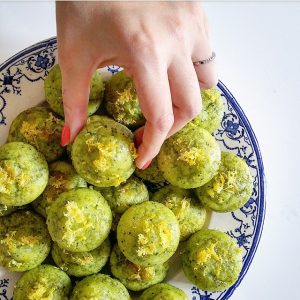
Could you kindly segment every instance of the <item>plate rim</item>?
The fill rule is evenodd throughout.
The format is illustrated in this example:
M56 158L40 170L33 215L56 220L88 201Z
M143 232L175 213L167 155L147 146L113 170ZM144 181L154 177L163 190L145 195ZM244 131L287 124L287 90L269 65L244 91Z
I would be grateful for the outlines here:
M230 103L233 106L234 110L238 112L239 117L242 121L247 130L255 152L257 158L257 162L259 174L259 180L260 186L259 193L260 197L258 198L259 206L258 216L256 229L251 248L250 248L248 256L243 265L243 267L239 277L235 284L228 289L224 295L224 300L230 298L230 297L240 284L243 279L248 271L251 265L260 242L264 224L266 209L266 180L263 161L261 152L257 138L251 125L246 115L241 107L233 95L226 86L220 79L217 85L220 90L221 90L225 97Z
M244 263L242 270L238 279L233 286L227 289L226 293L222 295L222 299L229 299L246 275L253 260L259 244L260 242L265 220L266 208L266 180L264 166L261 152L257 138L249 121L243 110L233 95L224 83L219 79L217 87L221 90L225 97L230 103L238 114L249 135L249 137L252 142L253 148L257 158L257 164L259 175L259 193L260 197L258 198L259 208L257 218L257 224L255 233L253 239L252 246L249 251L247 258ZM0 64L0 72L13 63L21 57L29 53L48 46L51 46L57 42L57 37L50 37L25 48L9 58ZM0 112L5 109L6 103L5 103Z

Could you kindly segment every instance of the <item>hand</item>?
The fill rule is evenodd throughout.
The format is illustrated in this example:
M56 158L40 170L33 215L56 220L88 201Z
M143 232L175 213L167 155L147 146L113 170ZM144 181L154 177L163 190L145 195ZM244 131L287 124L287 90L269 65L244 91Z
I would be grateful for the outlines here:
M57 17L58 51L59 61L62 73L63 97L64 101L65 123L71 130L71 142L85 124L89 91L89 82L93 73L97 68L113 64L121 66L133 80L136 88L142 110L146 120L142 141L138 149L137 167L142 168L153 158L157 155L164 140L181 128L201 111L201 102L200 87L209 88L216 85L217 81L214 62L194 67L193 62L205 59L211 56L212 52L210 44L206 18L200 3L187 2L57 2Z

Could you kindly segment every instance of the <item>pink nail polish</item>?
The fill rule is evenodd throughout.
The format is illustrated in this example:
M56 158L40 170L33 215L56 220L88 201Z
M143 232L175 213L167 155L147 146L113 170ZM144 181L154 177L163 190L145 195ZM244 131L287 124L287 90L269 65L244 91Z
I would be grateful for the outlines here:
M62 130L61 139L61 146L63 146L63 147L69 144L70 140L70 130L69 126L65 125L64 126Z
M142 168L142 170L144 170L148 168L152 161L152 160L149 161L145 163L145 164Z

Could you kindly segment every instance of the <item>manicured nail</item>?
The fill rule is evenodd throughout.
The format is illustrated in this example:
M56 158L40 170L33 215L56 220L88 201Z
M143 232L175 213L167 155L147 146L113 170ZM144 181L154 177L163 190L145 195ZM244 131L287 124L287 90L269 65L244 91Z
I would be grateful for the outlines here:
M145 164L142 168L142 170L144 170L148 168L152 161L152 160L149 161L145 163Z
M141 130L141 128L137 130L134 135L134 142L137 149L142 143L143 137L143 135L144 129L142 128Z
M61 139L61 146L63 146L63 147L69 144L70 140L70 130L69 126L65 125L64 126L62 130Z

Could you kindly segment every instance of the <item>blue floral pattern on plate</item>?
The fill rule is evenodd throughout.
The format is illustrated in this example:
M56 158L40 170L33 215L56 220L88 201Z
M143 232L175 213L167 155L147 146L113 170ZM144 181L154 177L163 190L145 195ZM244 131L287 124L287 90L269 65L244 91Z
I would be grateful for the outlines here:
M240 283L247 271L251 263L259 243L263 225L265 210L265 188L263 163L257 140L249 122L236 100L224 84L220 81L217 86L220 90L225 104L225 110L222 122L220 127L214 134L222 150L233 152L244 159L250 168L254 181L252 196L242 209L226 214L222 214L222 224L226 233L236 239L237 243L244 251L242 271L238 280L232 287L225 291L217 293L213 293L201 290L191 285L189 289L183 288L192 300L223 300L228 299ZM16 105L9 102L13 98L22 101L23 89L24 84L31 84L38 83L41 90L43 78L48 74L50 68L56 63L57 47L56 39L52 38L41 42L30 47L17 54L0 66L0 136L7 132L9 123L16 113L10 113L9 117L6 112L8 105ZM5 270L0 268L0 300L12 300L10 279ZM100 71L107 77L119 71L121 67L115 66L109 66ZM215 222L212 218L212 228Z

